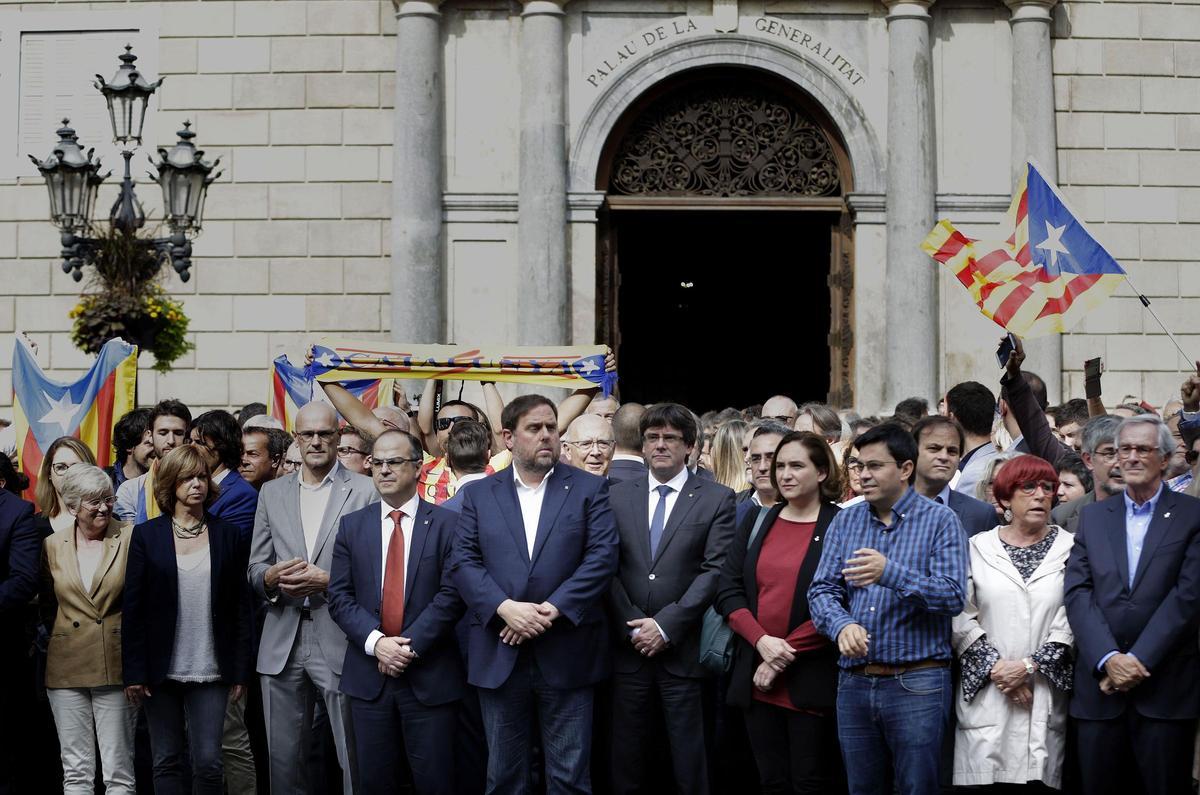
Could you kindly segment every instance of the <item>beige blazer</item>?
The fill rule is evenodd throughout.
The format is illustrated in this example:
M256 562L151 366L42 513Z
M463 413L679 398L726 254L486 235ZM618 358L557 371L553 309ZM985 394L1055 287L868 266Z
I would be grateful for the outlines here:
M49 688L80 688L122 685L121 607L132 526L112 517L105 535L104 551L92 582L85 585L80 578L73 525L46 538L43 547L43 583L41 600L44 619L49 623L53 619L47 655L45 685Z

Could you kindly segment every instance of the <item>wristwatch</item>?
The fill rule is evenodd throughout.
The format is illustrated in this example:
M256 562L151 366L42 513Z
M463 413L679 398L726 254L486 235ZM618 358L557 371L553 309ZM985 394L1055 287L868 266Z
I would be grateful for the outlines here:
M1032 675L1037 671L1036 667L1031 658L1027 657L1021 660L1026 670L1027 674Z

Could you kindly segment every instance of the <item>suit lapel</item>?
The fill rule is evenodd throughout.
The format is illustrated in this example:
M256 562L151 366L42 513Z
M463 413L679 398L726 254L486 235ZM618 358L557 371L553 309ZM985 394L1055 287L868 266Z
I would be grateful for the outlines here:
M1144 539L1143 547L1139 559L1132 586L1131 593L1137 588L1157 548L1166 534L1171 524L1173 510L1176 500L1176 495L1164 483Z
M433 509L423 501L418 501L418 509L413 521L412 537L410 541L408 559L406 563L405 590L405 607L407 612L408 603L412 593L412 584L417 577L419 564L423 553L423 549L430 534Z
M632 528L636 535L634 542L635 547L640 551L648 569L652 561L650 545L648 504L649 496L649 479L647 475L638 478L637 500L633 507L634 514Z
M298 471L286 476L285 497L283 504L285 527L278 530L273 529L272 533L278 532L294 544L291 550L291 555L308 561L308 552L304 537L304 532L300 509L300 475Z
M68 577L78 583L80 592L86 595L91 601L91 585L82 583L77 552L74 537L75 530L71 527L63 540L63 553L60 559L60 568Z
M662 537L652 563L657 563L662 557L677 529L690 513L697 501L697 495L704 483L694 475L690 475L675 500L665 525ZM647 539L649 533L647 528Z
M531 562L531 567L535 564L558 515L564 504L571 488L572 473L570 468L560 464L555 469L545 483L543 499L539 516L538 525Z
M1129 590L1129 569L1124 518L1124 498L1114 498L1106 501L1105 507L1108 511L1109 520L1106 534L1109 540L1115 560L1121 579L1122 586Z
M382 540L382 516L380 503L372 503L371 507L376 509L364 515L358 528L359 532L365 536L364 540L372 587L371 593L377 607L382 604L383 571Z
M329 498L322 520L320 529L314 544L311 562L317 560L350 494L349 471L338 465L332 480Z
M84 592L87 593L89 599L95 604L99 586L116 559L121 542L121 535L118 521L111 518L106 533L104 548L104 553L97 567L91 583L85 584Z
M524 529L523 517L516 494L515 481L515 465L510 464L493 480L492 491L504 520L524 561L529 565L530 557Z

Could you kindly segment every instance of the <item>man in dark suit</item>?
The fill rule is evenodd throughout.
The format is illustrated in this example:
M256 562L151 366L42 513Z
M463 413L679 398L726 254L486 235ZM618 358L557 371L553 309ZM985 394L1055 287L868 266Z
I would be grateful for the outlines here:
M644 479L647 473L647 469L641 453L642 446L641 442L640 421L646 410L643 405L636 403L625 403L617 410L612 419L613 436L616 444L613 457L608 470L608 478L611 485L628 480Z
M1091 795L1135 791L1158 795L1190 792L1194 734L1200 707L1200 655L1196 646L1200 625L1200 500L1166 489L1162 477L1176 444L1167 426L1153 414L1125 418L1118 430L1118 460L1126 486L1123 494L1083 507L1065 578L1065 603L1077 650L1070 714L1077 720L1083 791Z
M25 627L30 602L37 590L42 540L33 519L34 505L18 497L0 485L0 675L8 685L0 689L0 715L15 716L17 706L25 700L19 684L25 669L24 662L29 650ZM0 730L0 793L8 793L12 784L10 777L20 769L16 751L22 746L18 739L27 728L19 720L7 719Z
M701 480L686 469L686 461L697 440L697 427L690 411L680 405L667 403L650 407L641 418L642 450L650 469L647 477L614 485L609 498L620 537L620 564L609 595L617 635L613 687L613 788L616 793L640 792L650 765L647 752L659 715L665 726L675 781L681 792L701 793L709 792L702 710L704 668L699 663L699 626L703 613L713 600L724 555L734 532L734 493L722 485Z
M464 497L454 556L454 580L469 609L468 680L478 688L489 750L487 792L526 793L530 769L530 728L536 711L545 758L548 792L589 792L593 686L609 674L608 631L602 601L617 566L617 534L609 504L607 481L558 462L560 444L555 406L541 395L524 395L506 405L502 415L503 439L513 454L513 465L471 487Z
M242 455L242 432L232 414L222 410L213 410L202 414L192 420L188 431L187 442L196 448L209 466L214 483L219 487L219 496L208 509L212 514L237 527L247 540L252 536L259 493L239 473Z
M339 687L349 698L359 769L360 790L367 793L394 793L402 788L398 749L404 748L418 793L454 793L456 765L453 754L457 716L455 706L466 690L466 679L453 628L465 609L447 574L456 521L454 514L418 498L415 479L424 454L420 443L408 433L389 430L376 439L369 457L372 477L382 500L343 517L335 542L329 591L329 611L348 639Z
M995 509L989 504L965 494L951 489L949 485L958 467L965 441L964 431L957 421L941 415L931 415L918 421L912 431L918 450L918 457L915 470L914 489L920 495L948 506L958 517L968 537L991 529L999 523Z

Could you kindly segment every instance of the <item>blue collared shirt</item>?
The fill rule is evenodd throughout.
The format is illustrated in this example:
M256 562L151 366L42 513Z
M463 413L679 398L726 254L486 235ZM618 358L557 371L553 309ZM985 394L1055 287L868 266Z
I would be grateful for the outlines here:
M849 668L867 663L904 664L929 659L951 660L951 620L964 608L968 565L966 533L953 510L923 497L909 487L893 508L893 525L885 526L865 500L840 512L828 530L821 560L808 594L811 614L817 630L835 641L842 630L852 622L863 626L870 636L866 658L840 658L839 666ZM867 587L850 586L841 572L857 548L874 548L888 559L880 581Z
M1122 493L1126 509L1125 514L1127 558L1129 569L1129 586L1132 590L1133 583L1149 526L1157 503L1162 494L1163 488L1161 485L1159 490L1145 503L1138 505L1129 495L1128 491Z

